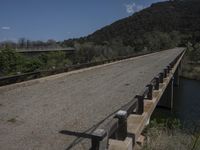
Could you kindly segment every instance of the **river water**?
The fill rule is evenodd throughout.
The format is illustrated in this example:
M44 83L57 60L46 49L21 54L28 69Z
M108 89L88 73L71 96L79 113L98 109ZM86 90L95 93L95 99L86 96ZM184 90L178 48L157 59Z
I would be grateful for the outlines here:
M172 112L168 110L165 110L160 108L156 108L155 113L154 111L153 117L160 118L173 117L171 116L178 118L184 125L188 127L189 125L191 128L191 125L200 126L200 81L184 79L185 78L181 78L180 81L180 86L174 88L174 107Z
M174 110L177 117L184 122L193 121L195 122L200 121L200 81L192 80L185 79L181 78L180 86L179 88L175 88L174 106Z

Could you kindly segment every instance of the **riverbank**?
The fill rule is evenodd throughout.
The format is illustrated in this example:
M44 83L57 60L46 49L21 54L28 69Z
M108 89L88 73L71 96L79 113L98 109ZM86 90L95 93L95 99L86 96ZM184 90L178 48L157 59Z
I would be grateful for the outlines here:
M143 134L144 135L146 139L143 147L142 150L189 150L187 149L194 150L199 150L200 148L200 140L199 136L200 134L197 132L195 133L188 130L185 130L177 119L164 119L159 121L155 119L151 121L149 126L146 129Z
M200 96L199 92L200 86L200 81L191 80L184 78L180 78L180 87L174 87L174 104L173 111L168 110L159 108L156 108L151 118L152 120L147 128L143 134L146 138L143 149L146 150L199 150L200 148L200 108L199 110L200 102Z
M196 62L189 60L189 59L186 55L184 59L183 58L182 66L181 77L188 79L196 80L200 80L200 62Z

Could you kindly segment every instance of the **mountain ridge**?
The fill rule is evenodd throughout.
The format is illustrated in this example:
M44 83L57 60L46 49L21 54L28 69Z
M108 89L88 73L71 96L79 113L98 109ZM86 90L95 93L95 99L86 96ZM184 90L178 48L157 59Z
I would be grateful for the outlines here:
M116 38L121 38L125 45L133 45L135 44L130 42L134 40L148 32L157 31L167 33L175 31L179 32L182 34L188 34L192 36L195 36L195 40L199 39L200 35L199 30L200 32L200 1L196 0L185 0L183 1L179 0L174 1L169 1L154 3L149 7L139 12L134 13L133 15L123 19L118 20L110 25L108 25L81 39L85 41L90 41L98 43L105 41L110 41Z

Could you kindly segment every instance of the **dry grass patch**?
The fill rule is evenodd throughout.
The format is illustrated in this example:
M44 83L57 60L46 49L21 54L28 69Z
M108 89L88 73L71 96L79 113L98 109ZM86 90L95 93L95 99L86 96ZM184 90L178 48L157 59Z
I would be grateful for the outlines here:
M167 120L160 122L153 120L150 124L146 129L143 134L144 134L146 138L144 146L142 149L145 150L198 150L200 149L200 145L199 132L195 133L197 134L192 134L184 129L183 128L178 120L168 120L167 118Z

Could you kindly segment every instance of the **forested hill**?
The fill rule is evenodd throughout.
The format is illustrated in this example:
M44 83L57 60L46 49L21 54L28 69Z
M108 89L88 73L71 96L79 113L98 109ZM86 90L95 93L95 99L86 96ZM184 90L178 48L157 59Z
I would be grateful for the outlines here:
M90 35L84 38L81 38L81 40L86 41L92 41L96 43L100 43L104 41L110 41L114 39L118 39L122 40L124 45L128 45L133 46L140 44L145 44L143 39L149 36L149 34L155 35L159 32L171 34L180 34L182 39L186 41L190 40L191 42L195 42L200 40L200 0L175 0L173 1L169 1L156 3L151 5L151 7L145 9L132 15L132 16L126 18L118 21L97 31Z

